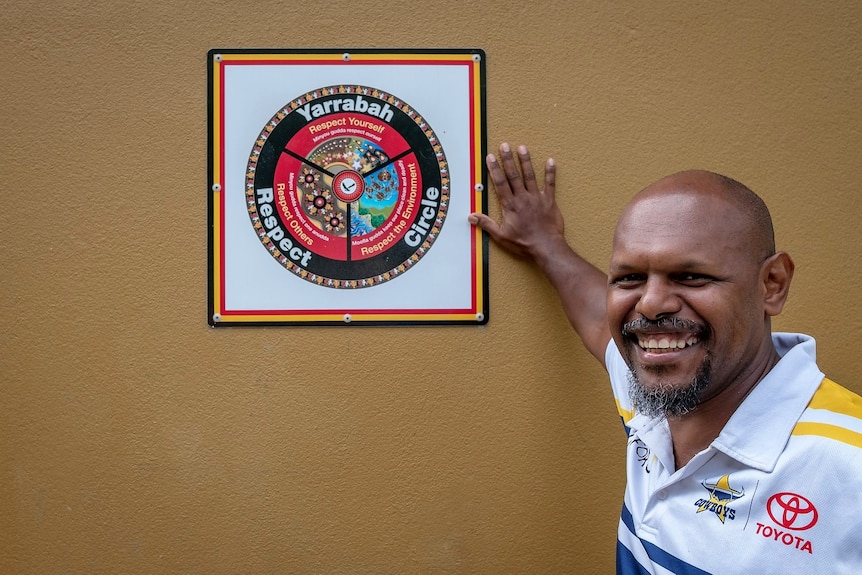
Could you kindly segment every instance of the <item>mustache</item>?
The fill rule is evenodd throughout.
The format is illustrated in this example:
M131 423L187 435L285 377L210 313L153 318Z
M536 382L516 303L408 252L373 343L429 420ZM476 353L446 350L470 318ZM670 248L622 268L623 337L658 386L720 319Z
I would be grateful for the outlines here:
M654 320L642 317L625 323L622 327L622 335L627 336L640 332L653 333L668 331L685 331L700 334L706 333L706 327L692 320L674 317L665 317Z

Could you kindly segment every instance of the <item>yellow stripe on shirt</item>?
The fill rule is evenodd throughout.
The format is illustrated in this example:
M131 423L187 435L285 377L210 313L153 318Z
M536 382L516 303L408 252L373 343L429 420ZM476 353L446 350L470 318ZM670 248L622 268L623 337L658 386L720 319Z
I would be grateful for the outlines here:
M842 442L857 447L862 448L862 434L834 425L824 423L810 422L799 422L793 429L792 435L811 435L824 437Z
M619 400L618 401L615 397L615 401L618 412L622 418L623 422L629 422L633 418L635 414L633 410L628 410L623 408Z
M862 419L862 397L837 384L828 378L824 379L808 406L809 408L825 410L853 417L858 419Z

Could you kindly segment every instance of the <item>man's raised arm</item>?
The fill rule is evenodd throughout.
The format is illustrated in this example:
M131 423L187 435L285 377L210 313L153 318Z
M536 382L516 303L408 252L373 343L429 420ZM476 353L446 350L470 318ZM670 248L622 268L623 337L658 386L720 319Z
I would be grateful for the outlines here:
M500 146L500 159L490 153L486 163L502 209L502 219L500 223L481 213L474 213L469 216L469 222L485 230L498 245L517 256L532 259L544 273L558 293L566 315L587 349L604 365L605 350L610 339L605 300L607 276L572 250L564 238L564 219L555 200L555 163L551 158L546 163L544 177L544 190L539 188L527 147L519 146L515 158L509 145L505 143Z

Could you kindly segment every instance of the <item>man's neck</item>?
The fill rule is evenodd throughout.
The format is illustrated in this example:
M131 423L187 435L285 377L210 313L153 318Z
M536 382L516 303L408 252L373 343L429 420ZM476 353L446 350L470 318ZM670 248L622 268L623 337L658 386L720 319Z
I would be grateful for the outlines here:
M718 413L712 410L698 409L693 412L681 417L668 418L668 423L672 439L675 467L679 469L684 466L698 453L706 449L720 433L734 411L732 409L727 413Z
M706 449L718 436L729 420L748 395L779 361L780 357L773 347L769 358L760 369L750 373L748 377L736 384L727 387L721 393L702 402L694 411L682 416L667 418L672 440L676 470L682 468L698 453Z

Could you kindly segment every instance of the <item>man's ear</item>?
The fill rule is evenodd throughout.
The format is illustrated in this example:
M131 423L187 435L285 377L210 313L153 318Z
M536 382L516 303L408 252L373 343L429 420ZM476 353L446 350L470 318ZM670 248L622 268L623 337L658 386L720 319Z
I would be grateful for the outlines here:
M765 260L761 268L761 277L763 289L763 300L765 312L769 316L776 316L781 313L789 294L790 285L795 267L793 260L786 252L778 252Z

